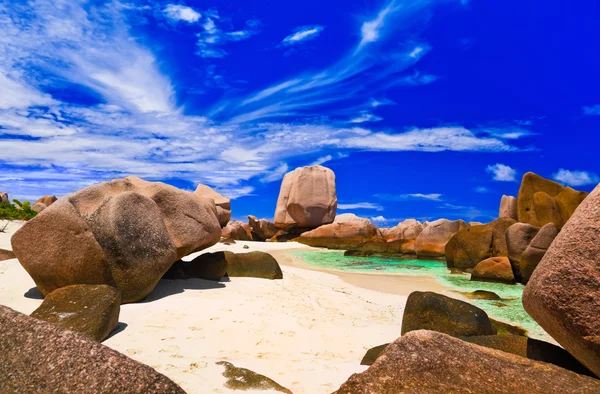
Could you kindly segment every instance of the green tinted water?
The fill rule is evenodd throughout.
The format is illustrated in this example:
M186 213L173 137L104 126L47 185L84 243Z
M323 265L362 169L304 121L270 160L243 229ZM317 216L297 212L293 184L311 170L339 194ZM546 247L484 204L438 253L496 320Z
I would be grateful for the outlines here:
M470 299L469 302L483 309L492 317L512 324L516 324L528 330L530 336L547 340L550 338L540 327L523 309L521 299L524 286L474 281L470 281L469 275L465 273L451 273L444 261L422 260L408 260L395 258L377 257L362 257L344 256L342 251L292 251L293 255L302 258L307 264L326 269L359 273L372 273L432 276L443 285L455 292L472 292L476 290L485 290L495 293L500 296L503 300L492 300Z

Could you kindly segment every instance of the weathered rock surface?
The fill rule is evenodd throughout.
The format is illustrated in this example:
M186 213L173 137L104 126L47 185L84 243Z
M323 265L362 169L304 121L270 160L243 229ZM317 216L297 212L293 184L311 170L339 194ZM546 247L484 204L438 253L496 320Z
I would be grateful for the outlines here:
M8 194L5 192L0 192L0 203L8 203L10 202Z
M252 239L256 241L265 241L273 237L278 231L278 230L273 223L265 219L258 219L254 216L250 215L248 217L249 222L249 226L251 230Z
M216 252L214 253L205 253L195 258L189 262L184 262L182 265L183 271L188 278L196 278L217 281L224 277L228 270L228 263L224 252Z
M415 251L418 257L443 257L445 254L445 247L448 242L458 231L468 227L466 223L462 220L451 221L446 219L441 219L428 223L416 239L414 246Z
M514 220L518 220L518 200L513 196L502 195L499 212L499 218L505 217L510 218Z
M246 253L238 253L224 252L227 262L227 273L229 277L251 277L269 279L283 279L283 273L276 259L271 255L267 253L258 251Z
M208 198L213 200L216 206L217 215L219 223L222 228L226 226L229 221L231 217L231 212L230 199L224 196L217 192L213 189L208 186L201 184L199 184L193 194L200 197Z
M600 298L598 294L600 287L600 185L582 203L554 240L528 281L523 294L523 304L525 309L556 341L600 378Z
M252 239L250 227L248 224L241 221L230 221L222 230L221 237L228 239L244 241L251 241Z
M523 176L518 195L518 221L530 224L537 227L541 227L549 223L553 223L559 230L564 225L588 193L577 191L569 187L565 187L556 182L544 178L536 174L529 172Z
M458 300L439 294L431 292L417 292L410 293L407 300L402 321L402 335L414 330L430 330L445 333L456 337L480 335L493 335L497 333L485 311L466 302Z
M16 256L12 251L8 250L0 249L0 261L12 259L16 258Z
M33 210L39 213L57 201L57 197L55 196L44 196L37 200L32 206L32 210Z
M359 221L350 221L352 222L335 223L327 224L310 231L301 234L297 241L304 244L317 247L324 247L332 249L351 249L356 248L368 241L372 240L378 236L378 229L370 223Z
M386 242L400 240L414 240L420 235L423 230L423 225L418 221L414 219L407 219L396 226L391 228L381 230L383 237Z
M526 223L515 223L507 229L506 236L506 241L508 256L512 264L519 264L522 255L533 239L539 231L541 227L536 227Z
M364 372L352 375L335 393L367 394L468 393L504 394L519 393L542 394L555 393L594 393L600 391L600 381L595 379L574 373L550 364L538 362L512 354L471 344L444 334L430 331L414 331L398 339L387 347L381 356Z
M516 222L512 219L508 218L499 218L489 223L484 225L465 228L457 232L447 243L445 249L446 260L448 267L463 268L472 268L482 261L491 257L504 256L508 256L505 234L508 228Z
M325 224L331 223L335 220L337 205L337 199L335 181L335 175L332 170L319 165L299 168L285 175L282 182L275 213L274 223L277 228L281 229L300 228L313 229Z
M118 393L127 394L141 393L158 394L185 393L179 386L150 367L137 362L82 335L52 324L22 314L0 305L0 326L2 330L0 337L0 392L37 394L48 393L88 393L109 394Z
M162 183L146 182L134 176L92 186L57 201L34 218L26 222L13 236L11 240L13 250L22 265L32 277L41 293L45 295L59 288L75 284L108 284L120 290L123 303L139 301L149 294L162 276L176 260L195 251L201 250L214 244L220 239L221 231L213 201Z
M113 330L117 328L120 309L120 294L116 288L106 285L71 285L56 290L47 295L43 302L30 316L52 323L82 334L97 341L102 341L108 337Z
M492 257L482 261L474 267L471 276L471 280L497 282L511 284L515 282L515 280L511 264L508 258L509 257L502 256L498 257Z
M356 215L351 213L343 213L345 214L336 215L334 222L335 223L361 222L368 224L372 224L371 220Z
M520 282L527 283L539 263L554 240L558 233L558 230L553 223L549 223L543 226L520 257L517 262L513 265L513 269Z
M282 386L273 380L263 375L257 373L248 369L236 367L233 364L226 361L220 361L215 364L224 366L225 370L223 376L227 378L225 385L228 389L246 391L250 390L267 391L265 390L282 392L288 394L293 394L290 390Z

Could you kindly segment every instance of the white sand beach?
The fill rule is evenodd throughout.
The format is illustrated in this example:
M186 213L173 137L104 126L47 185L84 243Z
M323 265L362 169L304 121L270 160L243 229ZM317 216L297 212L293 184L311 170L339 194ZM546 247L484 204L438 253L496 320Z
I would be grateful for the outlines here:
M310 249L304 245L293 243L238 242L234 245L218 244L204 251L230 250L234 252L265 251L272 253L279 260L285 279L273 281L250 278L236 278L220 283L196 279L182 280L162 280L145 301L121 306L119 330L103 343L138 361L150 365L179 384L189 393L223 393L234 392L225 387L224 368L215 362L224 360L267 376L297 394L332 393L353 373L363 371L360 361L367 349L396 339L400 334L403 310L407 296L413 290L444 290L436 281L418 277L394 278L391 282L387 275L335 274L307 268L284 251L292 249ZM42 303L33 281L17 260L0 261L0 303L28 315ZM20 226L12 222L6 233L0 233L0 248L10 249L10 237ZM374 291L379 286L388 291ZM250 249L242 249L246 243Z

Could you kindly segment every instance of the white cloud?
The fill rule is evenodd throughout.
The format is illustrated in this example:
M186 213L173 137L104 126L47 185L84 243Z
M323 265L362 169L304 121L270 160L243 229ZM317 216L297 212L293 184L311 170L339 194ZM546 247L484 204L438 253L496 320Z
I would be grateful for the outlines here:
M385 208L377 204L366 202L359 202L361 203L338 204L337 208L340 210L366 209L381 211Z
M361 29L361 36L362 38L359 47L361 47L369 43L377 41L380 38L381 30L384 26L386 19L395 9L394 4L394 0L391 3L380 11L375 19L370 20L363 23Z
M286 173L288 172L289 168L287 164L283 163L280 165L267 175L262 178L261 177L261 182L266 183L268 183L281 180Z
M590 115L594 116L596 115L600 115L600 104L596 105L583 107L583 111L585 115Z
M170 4L165 7L163 11L166 17L171 20L176 22L179 21L183 21L189 23L195 23L201 18L201 14L196 11L191 7L180 5Z
M367 111L363 111L359 116L350 120L350 123L356 123L375 122L380 121L384 118L382 118Z
M427 194L421 193L412 193L408 194L378 194L374 196L380 199L392 201L415 200L424 200L437 201L441 201L442 194L438 193L431 193Z
M260 28L260 21L253 19L246 21L245 28L241 30L226 31L216 23L220 23L220 16L213 10L210 15L206 17L202 26L204 30L197 34L197 43L198 49L196 53L203 58L222 58L228 55L228 52L222 48L227 42L237 42L245 40L257 34Z
M430 200L435 201L439 201L442 194L422 194L416 193L418 194L409 194L408 196L413 198L420 199Z
M325 27L317 25L311 26L305 26L297 28L294 33L286 37L282 40L281 45L285 46L289 46L297 43L318 38Z
M516 181L516 170L508 166L503 164L498 163L494 165L490 165L486 168L486 172L492 174L494 180L499 181Z
M412 74L414 75L407 76L401 79L401 82L411 85L426 85L435 82L437 79L437 77L433 75L427 74L421 74L420 72L416 71Z
M565 184L571 186L580 186L592 184L598 184L600 181L600 179L597 174L585 171L574 171L566 170L561 168L558 172L553 175L553 178L557 181Z

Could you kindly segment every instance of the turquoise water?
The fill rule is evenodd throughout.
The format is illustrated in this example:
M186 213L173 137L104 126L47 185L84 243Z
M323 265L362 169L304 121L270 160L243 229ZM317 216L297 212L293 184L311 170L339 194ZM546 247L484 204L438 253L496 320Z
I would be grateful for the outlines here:
M490 291L500 296L502 300L490 300L472 299L468 301L484 310L495 319L518 325L528 330L530 336L548 340L548 336L541 328L523 309L521 299L524 286L519 284L509 285L497 283L470 281L469 275L465 273L451 273L444 261L424 260L413 260L388 257L364 257L344 256L342 251L291 251L292 255L302 258L307 264L326 269L359 273L373 273L432 276L441 284L453 291L458 293L471 292L478 290Z

